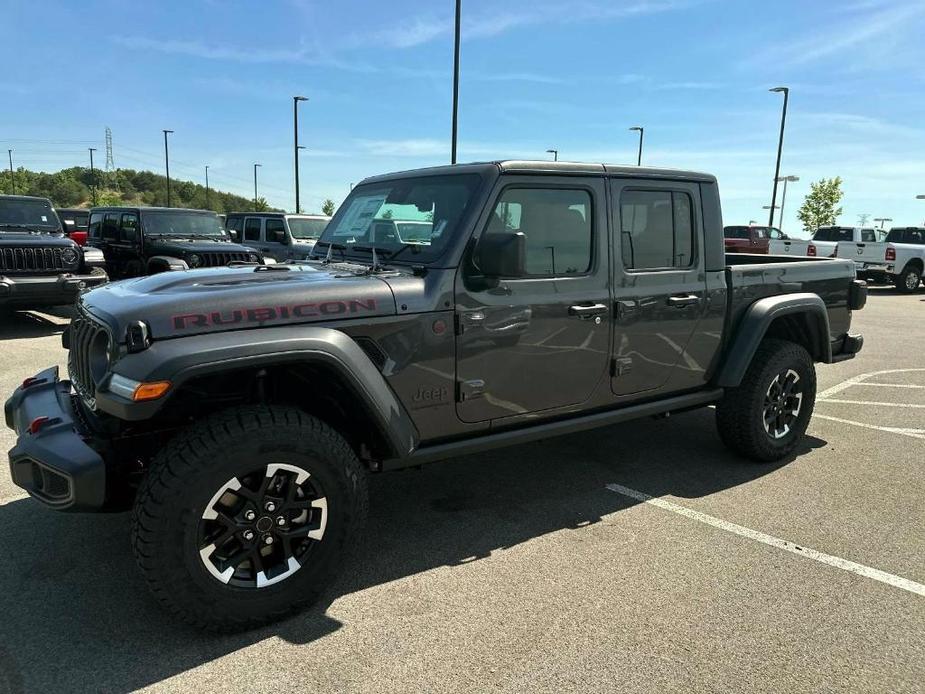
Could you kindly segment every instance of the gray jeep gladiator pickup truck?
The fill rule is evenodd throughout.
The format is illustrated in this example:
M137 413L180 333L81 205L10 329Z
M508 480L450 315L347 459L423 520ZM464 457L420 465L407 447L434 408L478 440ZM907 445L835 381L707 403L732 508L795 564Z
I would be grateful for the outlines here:
M6 422L19 436L9 455L13 481L51 508L90 511L134 505L132 532L136 558L155 596L181 619L211 629L241 629L276 619L313 600L325 588L366 518L368 474L630 420L714 405L720 438L745 458L769 462L789 455L802 437L814 407L815 365L852 358L863 340L849 332L852 311L863 308L867 294L852 261L726 254L716 178L698 173L589 164L507 161L418 170L367 179L353 190L305 261L273 266L223 267L168 273L111 284L83 294L63 342L68 351L69 381L51 367L26 380L5 404ZM371 230L383 219L429 224L429 233L409 242L393 236L371 241Z

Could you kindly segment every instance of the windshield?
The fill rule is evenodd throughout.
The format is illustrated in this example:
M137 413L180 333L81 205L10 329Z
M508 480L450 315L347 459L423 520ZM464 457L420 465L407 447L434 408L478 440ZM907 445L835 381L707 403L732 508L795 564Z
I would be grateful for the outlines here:
M453 235L467 210L481 178L473 174L452 174L441 176L430 176L372 183L356 187L326 228L314 250L315 258L325 254L329 243L345 246L347 254L353 249L360 255L368 255L369 247L393 253L409 243L415 245L413 259L415 263L434 261L440 255Z
M299 239L318 239L326 228L329 220L319 219L304 219L289 217L288 222L292 236Z
M22 227L26 227L38 231L56 232L60 230L60 222L49 200L22 198L0 198L0 231L8 231Z
M217 215L213 214L179 212L151 212L144 215L144 231L146 235L195 236L207 236L221 238L227 238L221 226Z
M831 228L819 228L814 235L812 240L821 241L835 242L844 241L853 241L853 229L849 228L829 227Z
M891 229L885 240L887 242L898 243L915 244L920 245L925 244L925 229L908 228L910 229Z

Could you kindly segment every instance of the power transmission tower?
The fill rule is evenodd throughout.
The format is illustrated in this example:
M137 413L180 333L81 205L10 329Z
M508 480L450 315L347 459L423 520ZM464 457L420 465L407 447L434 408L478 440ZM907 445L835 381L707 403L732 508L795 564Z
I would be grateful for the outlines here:
M105 129L105 143L106 155L105 170L108 171L116 170L113 159L112 136L111 128L107 127Z

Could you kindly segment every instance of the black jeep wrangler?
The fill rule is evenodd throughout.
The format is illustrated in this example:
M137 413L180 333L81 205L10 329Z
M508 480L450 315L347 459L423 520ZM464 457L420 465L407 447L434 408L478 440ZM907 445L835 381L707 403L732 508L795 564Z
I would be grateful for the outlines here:
M26 196L1 195L0 200L0 310L40 308L73 303L78 293L83 289L100 285L108 281L103 254L97 249L83 249L65 235L61 222L49 199Z
M116 207L97 207L90 211L87 245L103 250L109 273L115 279L137 277L167 271L223 266L235 263L263 264L262 254L253 248L233 243L222 227L217 214L210 211L174 208Z
M26 380L5 404L6 421L20 436L9 457L13 481L52 509L94 511L134 501L133 550L153 592L177 617L207 628L234 629L267 622L312 601L326 586L367 515L367 475L629 420L715 405L720 439L746 459L774 462L791 454L807 428L816 396L815 364L853 358L864 340L849 333L852 311L863 307L867 293L850 260L725 254L718 187L712 176L690 172L550 162L496 162L413 171L367 179L355 188L325 230L308 262L160 275L110 285L82 295L78 315L65 335L70 380L51 367ZM428 226L413 242L372 235L382 219Z

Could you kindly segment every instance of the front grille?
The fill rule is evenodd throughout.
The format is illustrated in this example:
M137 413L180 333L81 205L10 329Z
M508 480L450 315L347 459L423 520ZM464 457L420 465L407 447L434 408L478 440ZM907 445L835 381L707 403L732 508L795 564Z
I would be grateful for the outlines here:
M62 252L66 247L41 247L30 246L26 247L0 247L0 272L43 272L60 271L72 269L74 265L68 265L62 258Z
M210 252L206 253L201 253L202 261L201 267L218 267L227 265L233 262L249 262L249 254L245 252Z
M68 326L69 336L68 373L74 387L80 396L92 406L95 401L95 386L91 366L91 346L99 333L106 328L83 311L79 311Z

